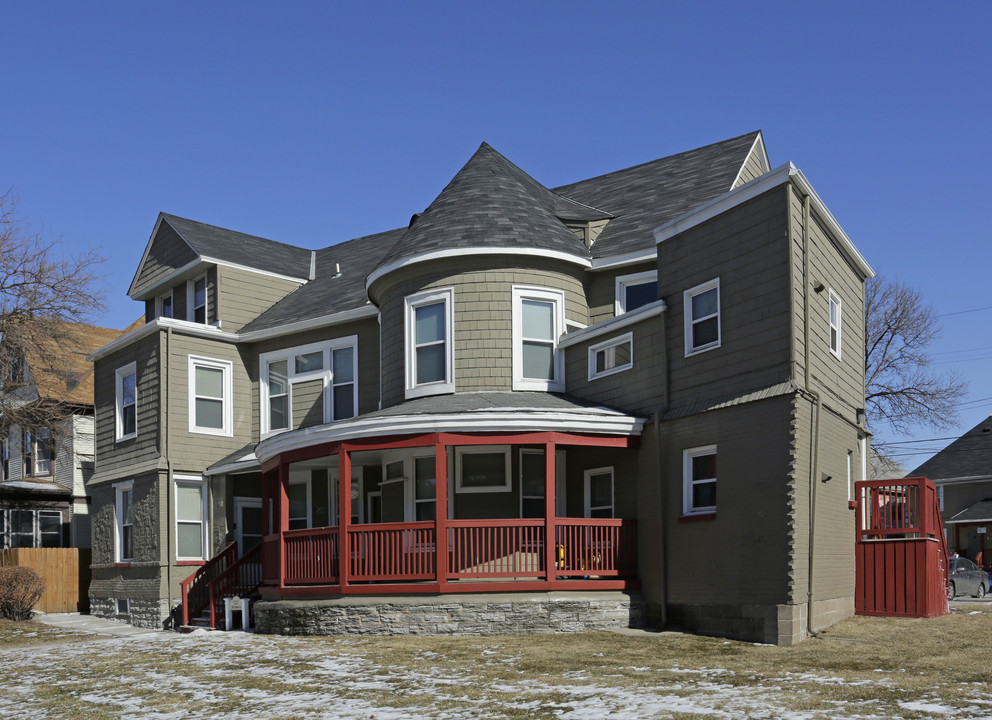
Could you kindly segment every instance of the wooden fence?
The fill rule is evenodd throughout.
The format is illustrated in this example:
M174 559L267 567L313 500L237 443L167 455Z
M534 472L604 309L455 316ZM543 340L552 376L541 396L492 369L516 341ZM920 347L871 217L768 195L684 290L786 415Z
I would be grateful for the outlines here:
M45 581L46 587L41 599L35 609L48 613L63 612L89 612L88 589L91 577L90 568L91 551L87 549L69 548L19 548L0 550L0 567L23 566L33 568Z

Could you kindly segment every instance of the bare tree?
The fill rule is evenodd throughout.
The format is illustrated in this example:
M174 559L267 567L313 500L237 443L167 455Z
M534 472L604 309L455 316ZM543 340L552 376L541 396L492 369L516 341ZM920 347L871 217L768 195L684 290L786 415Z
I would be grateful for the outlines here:
M46 428L56 430L60 421L71 411L60 396L71 389L78 364L72 362L74 353L78 353L78 328L73 324L85 321L102 306L95 267L102 260L90 249L74 256L60 243L47 241L29 231L17 213L17 205L9 192L0 195L0 430L15 424L25 429ZM43 390L31 375L30 366L43 371L49 381ZM50 382L53 377L65 382Z
M927 426L936 429L954 425L957 403L966 393L966 382L955 372L940 374L931 369L930 346L940 335L940 324L932 307L923 300L921 292L896 281L876 277L866 285L865 308L866 324L865 364L866 370L866 407L868 427L877 430L879 424L886 424L899 433L915 426Z

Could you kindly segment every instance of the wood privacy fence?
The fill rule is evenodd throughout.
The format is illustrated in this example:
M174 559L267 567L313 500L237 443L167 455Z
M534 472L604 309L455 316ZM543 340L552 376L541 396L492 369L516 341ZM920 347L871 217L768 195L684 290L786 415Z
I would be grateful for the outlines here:
M89 612L88 589L90 581L90 565L91 553L90 549L66 548L20 548L0 550L0 567L23 566L33 568L45 581L46 587L41 599L35 609L48 613L57 612Z

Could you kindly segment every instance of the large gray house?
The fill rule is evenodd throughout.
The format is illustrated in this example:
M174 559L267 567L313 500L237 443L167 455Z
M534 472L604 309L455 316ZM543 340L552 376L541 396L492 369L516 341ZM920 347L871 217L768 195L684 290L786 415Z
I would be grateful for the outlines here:
M93 480L93 612L151 627L190 621L212 582L215 595L251 595L256 627L269 632L530 632L645 623L787 645L854 613L853 482L865 477L867 447L863 406L863 286L874 273L804 176L792 163L770 168L761 133L754 133L550 190L484 143L410 226L309 250L161 213L127 294L146 305L146 326L96 351L97 466Z

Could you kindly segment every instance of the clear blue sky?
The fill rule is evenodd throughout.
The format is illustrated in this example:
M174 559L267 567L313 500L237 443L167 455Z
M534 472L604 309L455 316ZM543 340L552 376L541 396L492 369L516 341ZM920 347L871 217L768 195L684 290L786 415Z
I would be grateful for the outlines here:
M992 3L709 3L468 2L398 3L114 2L71 3L36 1L5 4L0 25L0 189L12 189L32 230L79 249L95 247L106 257L107 309L95 322L122 328L141 313L125 294L159 210L311 248L403 225L432 199L484 140L543 183L554 187L761 128L773 166L791 160L801 168L875 270L921 288L941 315L991 306L988 177L992 161ZM945 334L936 351L972 381L959 428L941 432L921 430L915 438L956 436L992 411L992 309L944 317ZM947 442L922 443L924 454ZM925 455L902 459L910 469Z

